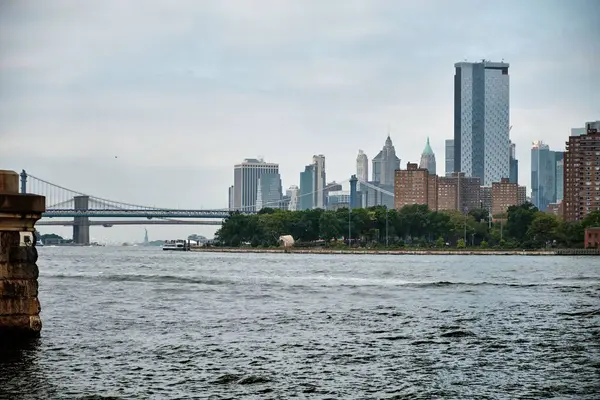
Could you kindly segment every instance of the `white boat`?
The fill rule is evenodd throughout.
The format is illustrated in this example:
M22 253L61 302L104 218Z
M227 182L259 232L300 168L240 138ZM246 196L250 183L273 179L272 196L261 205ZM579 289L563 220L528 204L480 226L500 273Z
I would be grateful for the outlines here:
M166 250L175 251L186 251L190 250L190 245L189 241L180 239L178 240L167 240L163 245L162 249L166 251Z

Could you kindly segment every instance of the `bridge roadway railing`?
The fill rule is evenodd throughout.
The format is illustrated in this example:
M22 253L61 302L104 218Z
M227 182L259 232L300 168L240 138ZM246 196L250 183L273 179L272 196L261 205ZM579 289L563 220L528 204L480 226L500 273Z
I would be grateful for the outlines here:
M98 217L127 218L131 217L146 218L218 218L222 219L226 218L230 215L230 211L226 210L171 210L165 209L163 210L155 209L88 209L84 210L78 209L48 209L42 214L42 218L86 217ZM250 215L256 213L253 211L243 211L239 213Z

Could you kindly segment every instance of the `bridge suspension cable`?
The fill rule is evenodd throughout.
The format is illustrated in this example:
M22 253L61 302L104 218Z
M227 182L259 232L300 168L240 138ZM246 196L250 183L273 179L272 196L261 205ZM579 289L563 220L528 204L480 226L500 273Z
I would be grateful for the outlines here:
M34 178L29 181L31 189L30 192L46 196L46 204L47 208L57 208L57 206L63 206L72 203L74 196L87 196L91 201L101 205L99 208L109 208L122 209L131 208L151 210L167 210L170 208L162 208L139 205L131 203L116 201L100 197L69 189L65 187L53 183L32 175L28 174L28 178Z

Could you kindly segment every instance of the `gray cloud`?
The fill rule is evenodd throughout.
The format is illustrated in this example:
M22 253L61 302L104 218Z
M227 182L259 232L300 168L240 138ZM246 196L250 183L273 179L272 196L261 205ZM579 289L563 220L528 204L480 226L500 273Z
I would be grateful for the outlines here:
M541 138L555 148L562 148L571 127L582 125L587 120L598 119L600 29L593 19L600 11L596 1L510 1L488 3L436 1L406 4L394 1L178 1L176 7L167 1L125 2L4 2L0 7L0 159L4 168L27 168L33 174L69 187L118 200L172 206L197 204L196 198L206 207L225 207L227 186L232 183L232 166L246 157L265 156L267 160L280 163L285 186L298 183L298 174L314 153L326 154L328 179L344 180L354 171L356 152L361 147L371 157L382 147L389 124L402 163L417 160L429 135L439 164L443 165L443 140L452 136L453 63L465 59L504 59L511 63L511 121L519 159L521 184L529 184L529 144Z

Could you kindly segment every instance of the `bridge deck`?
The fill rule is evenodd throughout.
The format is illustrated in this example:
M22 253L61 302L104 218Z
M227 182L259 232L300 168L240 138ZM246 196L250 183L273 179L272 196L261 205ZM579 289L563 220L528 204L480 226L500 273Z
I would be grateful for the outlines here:
M227 210L157 210L123 209L89 209L85 210L75 209L49 209L41 215L44 218L83 217L120 218L146 218L150 219L155 218L211 218L222 219L227 218L231 213ZM255 212L241 212L244 214L255 214Z

